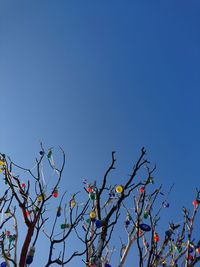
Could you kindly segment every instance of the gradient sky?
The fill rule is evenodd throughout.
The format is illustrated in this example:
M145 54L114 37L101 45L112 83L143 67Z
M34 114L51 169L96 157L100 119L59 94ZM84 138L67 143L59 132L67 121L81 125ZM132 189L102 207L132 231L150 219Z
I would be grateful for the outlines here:
M39 149L39 141L43 141L46 147L61 145L67 154L67 160L64 183L68 190L80 188L80 181L87 176L92 180L101 178L110 161L111 151L116 150L117 164L116 175L123 176L129 174L134 161L138 157L141 146L147 147L149 161L158 166L155 176L158 183L162 183L167 191L171 184L175 183L171 197L171 215L178 214L183 204L191 207L195 189L199 184L199 171L200 129L199 125L200 109L199 101L200 97L200 2L196 0L185 1L163 0L142 1L126 0L85 1L47 0L18 1L2 0L0 4L0 119L0 151L9 155L21 165L31 165ZM130 267L131 261L125 265Z

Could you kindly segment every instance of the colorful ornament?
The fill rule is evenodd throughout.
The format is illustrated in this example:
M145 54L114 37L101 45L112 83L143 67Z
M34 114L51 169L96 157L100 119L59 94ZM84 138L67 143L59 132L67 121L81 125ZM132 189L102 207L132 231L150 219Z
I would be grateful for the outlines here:
M31 264L33 261L34 254L35 252L35 248L36 247L32 246L29 251L26 259L26 264Z
M145 210L143 215L144 219L147 219L149 215L149 212L146 210Z
M119 186L116 186L116 192L118 193L122 193L123 191L123 187L121 185L117 185Z
M196 253L199 254L200 254L200 247L198 248L196 248Z
M30 212L28 211L26 211L25 214L27 217L30 216Z
M26 264L31 264L33 261L33 256L29 256L29 254L26 259Z
M7 266L6 262L2 262L0 266L2 267L6 267Z
M57 209L57 217L60 217L61 215L61 211L62 209L60 205Z
M53 193L52 194L54 198L57 198L58 196L58 189L54 189Z
M94 220L96 218L96 214L95 211L91 211L90 214L90 219Z
M49 159L50 159L52 155L52 150L50 148L47 155L48 160Z
M26 186L25 182L24 184L23 182L21 185L22 188L25 188Z
M111 265L107 263L106 262L105 267L111 267Z
M89 197L91 200L95 200L96 198L96 194L92 192L90 194L89 192Z
M40 194L37 198L38 202L44 201L43 200L44 197L45 199L45 194L41 195Z
M143 194L145 189L143 188L145 187L140 187L139 189L139 193L142 194Z
M89 194L90 193L93 191L92 187L88 186L87 190Z
M102 226L102 221L101 220L97 220L96 219L95 224L97 228L101 228Z
M5 233L5 234L8 238L10 235L10 231L7 230Z
M198 200L194 200L192 203L195 208L197 208L199 204L199 201Z
M70 224L61 224L60 228L61 226L61 230L62 229L70 228Z
M139 227L141 230L147 232L151 231L151 227L149 225L145 224L140 224Z
M191 261L193 261L194 258L193 257L190 253L188 256L189 261L190 260Z
M70 207L73 208L76 206L76 203L74 198L73 197L70 201Z
M155 232L154 238L154 242L157 242L155 243L159 242L160 238L158 234L156 233Z
M44 151L40 151L39 154L42 156L45 154Z
M162 203L162 204L164 208L168 208L169 207L169 203L165 201Z
M0 166L4 166L6 163L4 161L0 161Z
M10 209L8 207L6 211L5 210L5 215L8 216L12 215L10 213Z

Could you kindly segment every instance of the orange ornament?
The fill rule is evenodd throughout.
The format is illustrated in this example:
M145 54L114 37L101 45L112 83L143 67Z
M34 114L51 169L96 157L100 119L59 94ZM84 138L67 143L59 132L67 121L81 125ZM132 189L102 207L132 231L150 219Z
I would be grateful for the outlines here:
M158 234L156 233L155 232L154 238L154 242L157 242L155 243L159 242L160 238Z

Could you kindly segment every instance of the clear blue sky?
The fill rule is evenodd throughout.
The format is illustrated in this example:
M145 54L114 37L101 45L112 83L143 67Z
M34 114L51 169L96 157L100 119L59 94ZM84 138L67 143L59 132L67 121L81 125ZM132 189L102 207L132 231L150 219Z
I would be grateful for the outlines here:
M200 128L199 124L200 110L199 100L200 96L200 4L199 0L125 1L114 0L98 1L60 1L45 0L19 1L1 0L0 5L0 105L1 109L0 150L9 155L20 164L31 164L39 148L39 141L43 141L46 147L61 145L66 152L68 160L63 184L68 188L79 188L82 178L100 179L109 162L111 151L116 150L118 168L116 172L119 176L128 175L142 145L146 147L150 161L157 164L156 179L168 188L174 181L175 187L171 195L172 201L171 208L172 215L178 213L183 204L190 206L193 198L195 187L199 186L199 172Z

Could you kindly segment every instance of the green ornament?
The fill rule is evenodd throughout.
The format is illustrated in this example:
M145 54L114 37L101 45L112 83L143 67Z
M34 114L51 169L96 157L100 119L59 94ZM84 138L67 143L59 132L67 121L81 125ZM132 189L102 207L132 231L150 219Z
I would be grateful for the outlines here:
M89 224L91 221L91 219L89 218L85 221Z
M96 194L92 192L90 194L89 192L89 197L91 200L95 200L96 198Z
M144 219L147 219L149 215L149 212L148 211L144 211L144 214L143 215Z
M61 224L61 229L63 229L70 228L70 224Z
M36 206L35 211L38 212L39 211L39 207Z

